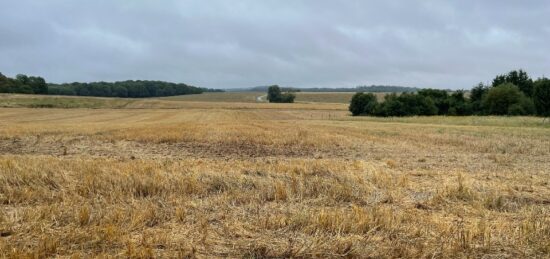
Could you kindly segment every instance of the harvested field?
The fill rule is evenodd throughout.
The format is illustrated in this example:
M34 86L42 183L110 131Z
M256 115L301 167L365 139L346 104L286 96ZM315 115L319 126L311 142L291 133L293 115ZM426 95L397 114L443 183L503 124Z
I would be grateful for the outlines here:
M349 116L345 104L315 103L282 104L136 99L124 107L98 106L93 109L54 109L0 108L0 255L7 258L76 257L238 257L424 257L437 258L460 257L547 257L550 251L550 127L531 117L463 117L357 118Z

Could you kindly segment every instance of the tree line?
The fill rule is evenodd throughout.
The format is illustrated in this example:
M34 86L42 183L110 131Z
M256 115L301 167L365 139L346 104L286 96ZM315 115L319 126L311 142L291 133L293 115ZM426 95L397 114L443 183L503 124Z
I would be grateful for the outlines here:
M132 98L155 97L194 94L199 94L204 92L204 89L186 85L187 84L179 84L160 81L143 81L139 80L135 81L131 80L126 81L112 82L71 83L67 84L53 84L49 85L49 94L58 95L96 96L103 97L128 97Z
M40 77L30 76L19 74L15 78L11 78L7 77L0 73L0 93L10 93L33 94L48 94L48 87L46 81Z
M7 77L0 73L0 93L44 94L55 95L89 96L106 97L128 97L132 98L155 97L195 94L200 94L204 92L220 92L223 90L202 88L191 86L181 83L173 83L160 81L132 80L113 82L97 82L83 83L79 82L60 84L47 84L43 78L23 75L18 75L14 78Z
M491 85L487 86L481 83L474 87L468 92L461 90L450 92L446 90L430 89L423 89L413 93L387 94L381 103L374 94L358 92L352 98L349 109L354 116L361 115L380 116L384 117L391 116L440 115L529 115L550 116L550 79L544 77L533 81L524 70L515 70L505 74L496 76Z

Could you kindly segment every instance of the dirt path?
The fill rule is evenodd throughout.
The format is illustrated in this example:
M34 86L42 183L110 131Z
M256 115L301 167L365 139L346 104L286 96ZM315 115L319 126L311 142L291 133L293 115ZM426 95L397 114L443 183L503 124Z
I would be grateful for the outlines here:
M267 95L260 95L262 96L257 96L256 99L257 102L267 102L265 101L267 100L263 99L267 97Z

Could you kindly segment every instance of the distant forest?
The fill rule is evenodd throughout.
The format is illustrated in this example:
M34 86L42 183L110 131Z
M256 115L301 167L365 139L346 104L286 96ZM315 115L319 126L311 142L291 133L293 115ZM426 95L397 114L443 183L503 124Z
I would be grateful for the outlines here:
M61 84L49 84L41 77L22 75L18 75L14 78L7 77L0 73L0 93L42 94L57 95L87 96L108 97L128 97L133 98L156 97L195 94L200 94L204 92L219 92L223 90L202 88L191 86L181 83L173 83L160 81L132 80L113 82L98 82L82 83L78 82Z
M209 89L195 87L180 83L173 83L158 81L126 80L128 81L110 82L73 83L65 84L48 84L48 94L57 95L97 96L102 97L128 97L133 98L156 97L181 95L194 94L200 94L209 91Z
M422 88L411 87L395 86L372 85L370 86L359 86L352 88L341 88L337 87L331 88L307 88L285 87L281 87L281 91L294 92L380 92L391 93L414 92L418 91ZM267 91L270 86L255 86L257 87L232 89L228 89L228 91L244 91L259 92L263 92Z
M373 85L369 86L358 86L354 88L303 88L299 90L306 92L377 92L394 93L411 92L415 92L421 89L420 88L412 87L394 86Z

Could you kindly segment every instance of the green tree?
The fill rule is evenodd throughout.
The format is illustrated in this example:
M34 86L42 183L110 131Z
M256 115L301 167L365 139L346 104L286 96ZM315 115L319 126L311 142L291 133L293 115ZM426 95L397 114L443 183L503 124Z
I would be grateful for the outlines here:
M16 76L16 80L22 85L27 85L29 79L28 76L27 76L23 74L19 74L17 75Z
M550 117L550 79L546 78L541 78L536 81L534 85L533 99L536 109L538 115L546 117Z
M11 79L5 76L1 73L0 74L0 93L9 93L13 87Z
M48 92L48 87L45 80L41 77L37 77L31 76L32 77L28 77L28 79L27 84L32 88L34 93L37 94L47 94Z
M518 87L511 83L506 83L490 89L485 96L482 104L488 114L495 115L526 115L534 113L534 106L532 101L524 95L524 93L520 91Z
M524 94L528 96L532 96L533 88L533 81L526 72L520 69L521 70L515 71L517 70L511 71L507 74L503 75L498 75L493 81L492 86L495 87L507 83L511 83L517 86Z
M470 93L470 97L469 99L472 112L473 113L478 115L483 114L482 102L483 98L490 88L482 84L484 83L480 83L476 86L471 89Z
M274 103L290 103L294 102L295 96L294 94L289 92L285 93L281 93L281 88L277 85L273 85L268 88L268 92L267 97L268 101Z
M370 93L357 93L353 95L350 103L349 110L353 116L362 115L375 115L378 104L377 98L374 94Z
M472 112L470 102L469 104L464 96L464 91L460 90L458 90L451 94L448 99L449 99L449 107L448 114L451 115L460 115L458 116L470 115Z
M432 89L423 89L418 91L418 94L422 96L431 98L433 101L438 110L437 114L441 115L446 114L448 113L449 105L448 94L446 90Z
M277 85L273 85L268 88L267 100L270 102L279 102L281 99L282 94L281 91L280 87Z

